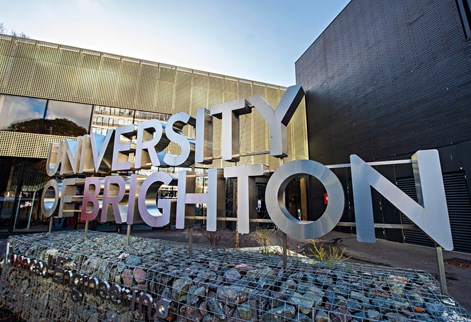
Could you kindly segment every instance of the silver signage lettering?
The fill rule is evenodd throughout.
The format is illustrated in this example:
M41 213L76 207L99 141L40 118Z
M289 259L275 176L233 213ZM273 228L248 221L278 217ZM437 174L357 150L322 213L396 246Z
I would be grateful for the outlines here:
M83 198L81 210L81 220L92 221L96 218L101 207L101 202L97 199L101 191L101 185L100 178L96 177L87 177L85 180ZM93 205L90 210L89 204Z
M392 183L357 156L351 155L352 182L357 228L357 237L360 242L375 242L371 188L372 187L388 200L442 247L447 250L453 250L453 245L443 182L439 158L437 150L417 151L412 158L418 198L420 203L417 203Z
M174 180L174 176L163 172L155 172L150 175L143 183L140 189L138 200L138 206L141 217L146 224L152 227L161 227L167 225L169 222L169 217L167 217L167 213L165 213L165 218L158 208L156 203L158 191L162 184L169 185Z
M194 172L184 171L179 171L178 176L178 189L177 202L176 225L176 229L182 229L193 226L194 220L190 219L188 221L185 217L189 216L193 216L195 213L195 204L200 203L207 203L207 195L202 193L198 194L195 193L196 179L196 175Z
M212 164L213 158L213 122L212 117L207 109L202 108L198 108L196 115L196 135L195 158L195 162L205 164Z
M256 209L257 204L256 193L255 176L260 176L264 174L264 166L260 164L255 164L257 165L229 167L224 169L224 176L227 178L237 178L237 214L238 222L237 229L239 233L245 234L250 232L250 223L249 219L257 216Z
M61 164L62 164L60 172L61 175L67 174L76 174L79 166L80 160L81 139L80 137L75 140L71 140L67 139L62 141L62 157Z
M44 216L48 217L52 216L57 207L60 196L60 190L57 181L54 179L50 179L46 184L43 189L41 200L41 211Z
M105 177L103 198L102 209L100 220L101 223L104 223L108 221L108 214L110 211L113 215L116 223L120 224L126 221L126 215L128 214L120 209L120 203L123 198L125 194L125 180L120 176L108 176Z
M207 214L206 229L209 231L216 231L218 227L217 220L217 214L225 215L226 211L226 194L224 173L224 169L218 169L214 168L208 170L208 186L207 209Z
M276 157L282 158L287 156L287 133L286 135L287 126L304 96L304 91L300 85L295 85L288 88L275 110L261 97L259 96L250 97L248 100L263 117L269 125L270 141L270 154Z
M283 232L292 237L298 239L313 239L321 237L331 231L337 224L340 220L344 209L344 192L341 184L339 180L332 171L320 163L310 160L296 160L283 165L273 173L267 185L265 196L267 210L272 220ZM292 179L301 174L306 174L314 177L320 181L324 186L329 197L329 202L322 216L317 221L301 221L293 217L288 211L283 200L284 193L287 186Z
M163 131L162 123L158 120L148 120L138 124L137 129L137 133L135 161L135 169L145 168L149 168L152 166L160 166L160 162L156 148L160 151L166 148L169 142Z
M62 181L62 186L60 190L60 202L58 218L67 217L72 217L74 214L75 205L72 201L72 197L76 195L76 178L67 178Z
M51 177L55 175L57 172L59 168L62 155L62 143L49 143L49 147L47 160L46 165L46 171L47 175Z
M90 134L90 140L91 148L95 170L96 173L107 173L111 171L111 167L113 158L113 149L115 130L109 130L105 136L98 134Z
M239 116L242 115L251 113L252 106L244 99L241 99L212 106L210 114L220 119L222 118L222 123L221 154L223 160L235 162L239 161L239 147L240 143L239 130Z
M129 152L131 149L131 142L130 137L136 134L135 125L131 124L132 125L123 126L115 129L114 144L112 164L112 171L127 170L131 168L131 162L129 162Z
M179 155L174 155L170 153L166 153L164 160L165 164L172 166L180 166L184 167L191 166L194 162L194 143L192 144L181 132L182 128L187 124L195 127L195 118L188 114L189 113L180 112L171 116L167 122L166 129L165 131L168 138L173 142L179 145L181 150Z

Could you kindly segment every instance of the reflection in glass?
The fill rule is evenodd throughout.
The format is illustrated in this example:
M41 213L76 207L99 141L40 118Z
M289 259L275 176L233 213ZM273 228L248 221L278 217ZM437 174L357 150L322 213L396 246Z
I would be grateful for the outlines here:
M21 132L40 133L41 130L42 120L46 106L46 100L33 98L4 95L0 95L0 130Z
M3 157L0 160L0 165L6 175L0 178L0 231L32 231L47 231L48 227L49 219L43 216L40 209L40 199L44 185L49 179L45 172L45 160Z
M144 121L144 120L155 119L163 121L167 121L170 116L169 114L154 112L148 112L140 111L136 111L135 114L135 123L138 123Z
M92 107L91 105L66 102L56 101L49 101L49 102L46 114L46 119L44 125L44 133L47 134L74 136L79 136L88 133L89 126Z
M119 126L129 125L133 123L134 114L134 110L101 106L95 106L92 119L92 133L106 134L107 130L115 128Z

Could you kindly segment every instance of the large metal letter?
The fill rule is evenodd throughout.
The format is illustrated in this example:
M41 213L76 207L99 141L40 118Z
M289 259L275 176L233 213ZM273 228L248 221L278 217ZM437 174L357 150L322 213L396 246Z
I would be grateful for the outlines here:
M237 228L238 232L243 234L250 233L250 218L256 217L257 197L257 193L254 176L260 176L264 174L264 166L260 164L255 164L257 165L229 167L224 169L224 176L227 178L237 178L237 215L238 219L237 224ZM272 196L269 198L273 198L273 194Z
M125 170L129 170L131 167L131 162L129 162L129 153L131 149L131 137L136 135L135 126L134 124L123 126L116 129L115 128L114 146L113 152L112 167L112 171Z
M93 133L90 135L86 135L82 137L82 145L79 170L79 173L109 173L111 169L114 139L114 130L109 130L106 136L99 134Z
M162 151L167 147L169 142L163 130L162 123L158 120L148 120L138 124L136 148L135 167L136 169L145 168L149 168L152 166L160 166L160 161L156 151Z
M287 156L287 136L286 132L287 126L298 106L304 96L304 91L300 85L295 85L288 88L275 110L260 96L249 97L248 101L258 110L269 125L270 141L270 154L276 157L282 158Z
M62 158L61 162L62 164L60 172L61 175L66 174L76 174L80 163L80 151L82 144L82 138L78 137L77 139L73 140L66 139L61 142L62 148Z
M251 113L252 106L244 99L240 99L213 106L211 108L211 115L212 115L220 119L222 118L222 125L221 152L223 160L235 162L239 161L240 154L239 153L239 145L240 141L239 132L239 116L245 114Z
M74 217L75 205L72 200L72 197L76 195L76 178L67 178L62 181L61 197L59 209L58 218L69 217Z
M41 200L41 213L46 217L52 216L58 205L60 197L60 191L58 183L55 179L50 179L46 184L43 189ZM49 191L52 187L53 192Z
M101 191L101 185L100 178L96 177L87 177L85 180L83 198L81 212L81 220L91 221L95 219L97 216L101 206L101 202L98 201L98 197ZM90 202L92 205L91 211L88 211L89 208L88 205ZM93 186L93 188L90 187Z
M46 168L46 172L48 176L54 176L57 172L59 168L61 162L62 154L62 144L60 143L49 143L48 158L47 157Z
M158 190L162 184L170 185L175 179L175 177L169 174L162 172L154 172L143 182L139 192L138 202L139 212L144 222L151 227L161 227L168 224L170 216L165 211L164 214L160 212L156 203Z
M320 163L310 160L296 160L283 165L273 173L266 187L265 199L268 213L275 224L288 235L297 239L312 239L320 237L331 231L337 224L340 220L344 209L344 192L341 184L339 180L332 171ZM301 221L293 217L286 208L283 197L286 187L293 178L302 174L306 174L317 178L324 186L329 197L329 202L322 216L317 221Z
M165 154L164 161L168 166L179 166L186 167L192 165L194 162L194 142L190 142L188 138L181 133L181 129L187 124L195 126L195 118L188 114L189 113L180 112L171 116L167 122L165 131L168 138L173 142L179 145L181 149L180 155L175 155L168 153Z
M206 164L212 164L213 158L213 121L211 116L209 110L202 108L198 108L196 115L196 137L195 158L195 162Z
M120 206L119 203L123 198L125 194L125 182L122 176L106 176L105 180L102 209L100 220L101 223L104 223L108 221L108 212L111 210L114 216L115 222L119 224L126 222L127 213L126 209L119 209L122 208L128 208L125 206Z
M375 242L371 188L372 187L388 200L434 240L446 250L453 250L453 244L442 176L439 158L437 150L425 150L416 152L412 158L417 192L419 203L417 203L392 183L357 156L350 155L352 174L352 180L357 233L357 239L361 242Z
M219 169L213 168L208 170L208 186L207 209L207 220L206 225L207 231L216 231L218 227L217 218L217 214L225 215L226 211L226 191L225 186L224 169Z
M183 229L187 226L192 227L194 220L186 220L186 216L195 216L195 204L200 203L207 203L207 195L202 193L195 193L196 179L196 173L187 171L179 171L178 176L177 204L176 223L176 229Z

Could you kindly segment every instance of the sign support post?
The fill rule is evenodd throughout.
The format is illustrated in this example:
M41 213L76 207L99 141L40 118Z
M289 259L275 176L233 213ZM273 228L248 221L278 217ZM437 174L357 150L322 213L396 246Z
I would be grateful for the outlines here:
M132 225L130 224L128 224L127 227L126 243L128 245L130 244L130 240L131 230Z
M84 235L85 233L85 239L88 239L88 232L89 226L89 222L87 219L85 222L85 230Z
M437 259L439 274L440 283L441 289L441 294L444 295L448 295L445 270L444 263L443 255L443 251L442 247L436 244L435 244Z

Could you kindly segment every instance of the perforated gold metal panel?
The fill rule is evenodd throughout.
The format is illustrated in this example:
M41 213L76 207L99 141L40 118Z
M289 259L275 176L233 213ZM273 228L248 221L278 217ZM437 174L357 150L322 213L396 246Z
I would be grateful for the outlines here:
M65 139L74 139L69 137L49 135L6 131L0 131L0 156L31 158L47 158L48 146L50 142L59 142Z
M171 114L178 112L187 112L194 115L198 107L209 108L213 105L241 98L247 98L254 95L262 96L275 108L286 89L283 87L174 66L51 43L0 35L0 94L8 94L60 100L97 105ZM1 132L0 141L0 155L34 157L46 157L47 142L60 139L55 137L24 133ZM268 125L256 110L250 115L241 117L241 153L269 150ZM304 101L295 114L288 127L289 160L307 158L307 134ZM262 163L274 168L279 168L279 160L265 155L241 158L241 164ZM219 139L221 135L220 121L216 119L214 133L214 156L220 156L220 144ZM216 161L213 166L220 166L227 162ZM34 135L33 139L27 135Z

